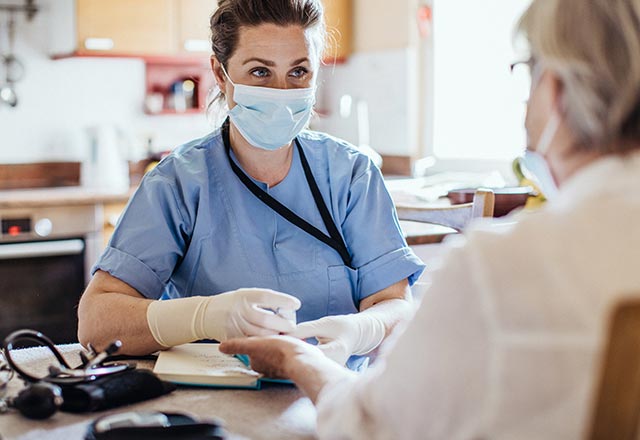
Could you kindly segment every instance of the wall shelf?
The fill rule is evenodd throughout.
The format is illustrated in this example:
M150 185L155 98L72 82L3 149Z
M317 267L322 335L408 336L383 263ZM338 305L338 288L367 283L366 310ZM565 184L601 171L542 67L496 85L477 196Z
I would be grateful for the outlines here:
M154 57L145 59L146 70L145 77L145 113L153 115L179 115L203 113L207 104L206 99L209 91L214 85L213 75L208 64L208 58L197 58L189 61L183 58L176 60L171 58Z

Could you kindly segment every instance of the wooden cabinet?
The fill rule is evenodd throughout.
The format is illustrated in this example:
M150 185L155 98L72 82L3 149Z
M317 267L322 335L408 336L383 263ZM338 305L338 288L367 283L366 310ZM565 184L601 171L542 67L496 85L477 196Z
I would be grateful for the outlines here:
M67 18L65 28L67 33L70 25L72 36L63 38L56 37L52 50L54 54L61 55L73 54L78 55L169 56L176 55L209 53L209 18L218 3L209 0L75 0L75 6L69 8L69 2L54 2L52 16L65 17L69 15L75 19L71 24ZM59 30L63 31L61 23Z
M324 57L326 63L339 62L344 61L353 51L353 0L323 0L325 12L325 19L327 26L328 39Z
M218 4L214 0L66 0L52 2L50 14L53 26L51 46L51 54L56 57L73 55L90 56L168 56L195 54L199 55L211 53L209 21ZM326 62L343 61L353 52L354 40L354 0L322 0L325 8L325 18L329 35L324 58Z
M173 0L110 0L106 2L102 0L77 0L76 8L77 16L77 52L81 54L96 52L111 52L125 54L166 54L174 52L176 48Z
M182 53L203 52L210 53L211 49L210 36L210 18L214 11L217 3L211 0L179 0L177 3L177 16L178 46L177 50Z

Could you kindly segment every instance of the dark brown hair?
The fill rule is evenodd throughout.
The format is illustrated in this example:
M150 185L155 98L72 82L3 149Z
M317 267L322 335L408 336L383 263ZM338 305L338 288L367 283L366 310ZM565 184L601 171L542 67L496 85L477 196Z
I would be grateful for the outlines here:
M306 29L317 28L317 34L313 37L318 56L319 58L324 48L325 29L322 4L320 0L219 0L217 9L210 19L212 50L217 59L226 67L229 59L233 54L236 48L241 26L250 27L268 23L283 26L296 25Z

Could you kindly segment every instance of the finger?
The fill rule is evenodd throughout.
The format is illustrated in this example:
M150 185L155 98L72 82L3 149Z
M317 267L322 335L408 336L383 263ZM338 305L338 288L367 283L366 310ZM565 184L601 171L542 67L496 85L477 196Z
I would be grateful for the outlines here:
M247 354L252 351L253 346L255 344L253 340L245 338L235 338L227 341L221 342L219 346L219 350L223 353L228 354Z
M241 289L246 298L251 302L263 307L275 309L280 308L292 310L297 310L301 307L301 303L299 299L291 295L268 289L257 288L253 289Z
M245 303L243 309L243 317L248 323L274 331L277 333L287 333L293 331L295 328L295 323L288 319L272 311L263 309L253 304Z
M277 335L281 333L276 330L255 325L247 321L245 321L242 326L242 333L249 337L254 336L259 336L263 337Z
M297 325L297 327L288 334L291 336L303 339L314 337L319 338L332 338L336 336L336 329L331 319L322 318L318 320L305 322Z

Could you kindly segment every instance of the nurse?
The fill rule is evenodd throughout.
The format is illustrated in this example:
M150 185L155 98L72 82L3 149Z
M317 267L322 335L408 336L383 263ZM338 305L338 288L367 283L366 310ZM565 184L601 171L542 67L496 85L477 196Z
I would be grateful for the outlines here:
M325 354L342 364L352 355L364 355L375 349L397 323L412 314L410 287L425 267L407 246L399 228L395 210L380 173L367 156L345 142L324 134L305 130L312 112L318 71L325 35L321 0L222 0L211 18L212 48L211 67L229 111L227 120L211 134L179 147L146 176L125 210L107 248L94 267L92 279L79 304L79 342L102 348L116 338L123 342L122 353L141 354L200 339L225 340L238 337L287 333L303 338L316 338ZM364 359L354 356L348 364L355 369ZM298 323L308 322L296 330L293 318L295 311Z

